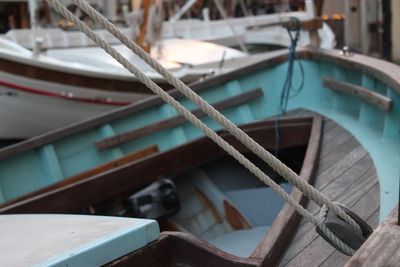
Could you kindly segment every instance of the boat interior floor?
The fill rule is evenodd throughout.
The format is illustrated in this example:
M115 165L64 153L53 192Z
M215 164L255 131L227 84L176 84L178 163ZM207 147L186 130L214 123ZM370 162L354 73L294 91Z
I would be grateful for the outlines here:
M232 158L224 157L174 179L181 197L181 210L173 217L168 219L170 224L174 225L177 230L190 233L224 251L239 257L249 257L265 236L284 204L283 200L270 188L265 185ZM261 167L289 193L291 192L292 186L281 178L264 163L254 157L252 161Z
M322 192L332 200L343 204L347 206L358 215L365 220L375 229L379 222L380 194L378 178L374 164L370 156L363 146L353 136L334 121L324 118L323 131L320 147L318 165L314 179L314 186ZM308 223L303 219L288 249L283 256L280 262L280 266L323 266L328 267L343 266L349 258L349 257L337 251L316 234L312 224ZM296 110L289 113L285 116L292 117L309 116L313 113L303 110ZM312 202L308 204L307 209L314 214L319 212L318 206Z

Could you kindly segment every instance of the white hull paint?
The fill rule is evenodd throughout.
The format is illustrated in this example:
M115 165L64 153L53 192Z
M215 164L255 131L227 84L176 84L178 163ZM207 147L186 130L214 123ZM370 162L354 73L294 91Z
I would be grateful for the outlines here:
M262 15L236 18L230 18L229 23L233 26L238 37L246 44L256 44L275 45L286 47L290 46L290 41L287 35L286 29L280 26L261 27L270 24L277 23L288 20L291 17L295 17L302 21L313 19L315 17L309 12L286 12L288 13ZM215 20L211 21L194 19L185 19L174 22L164 22L163 27L163 38L167 39L172 38L179 38L211 42L226 46L238 46L234 34L226 22L222 20ZM33 32L29 29L20 29L10 31L2 37L20 44L25 47L32 49L35 44L35 38L40 36L44 39L43 48L63 48L92 46L95 44L82 33L77 31L65 31L58 29L38 29ZM321 42L320 47L328 49L336 47L336 40L334 34L330 28L324 23L323 28L318 31ZM97 30L96 32L111 44L119 44L118 40L105 30ZM301 31L299 45L301 46L310 44L309 34L305 31ZM129 36L130 32L130 28L121 28L122 31ZM261 26L259 29L249 30L249 26L255 28Z

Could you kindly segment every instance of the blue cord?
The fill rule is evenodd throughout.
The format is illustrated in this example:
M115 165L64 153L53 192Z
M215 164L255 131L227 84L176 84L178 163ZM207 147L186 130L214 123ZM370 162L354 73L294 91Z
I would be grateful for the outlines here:
M296 49L300 34L300 19L294 17L289 18L294 21L296 25L294 29L287 29L291 42L288 55L288 68L286 77L281 94L280 99L280 103L278 113L276 117L275 124L275 155L278 156L279 144L279 119L280 115L286 112L289 99L294 97L298 95L302 90L304 86L304 69L301 61L297 61L299 65L300 69L301 77L301 83L296 89L293 85L293 76L294 64L296 60Z

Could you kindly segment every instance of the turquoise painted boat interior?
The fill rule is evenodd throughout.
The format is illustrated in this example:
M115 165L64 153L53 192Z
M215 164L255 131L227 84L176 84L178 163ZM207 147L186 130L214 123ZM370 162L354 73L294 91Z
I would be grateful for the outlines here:
M380 219L384 218L398 202L400 167L400 97L398 92L383 82L361 71L337 65L326 61L307 59L301 59L305 72L305 80L304 89L296 96L289 100L288 111L299 108L314 111L333 120L351 133L366 149L372 157L379 177L381 196ZM153 144L157 144L160 151L165 151L179 145L202 136L200 131L187 123L171 130L164 130L104 151L96 151L95 142L105 138L176 116L177 112L166 104L161 104L93 129L80 132L36 149L26 151L10 157L0 162L0 202L3 203L81 172ZM200 91L200 95L211 104L233 96L259 88L263 90L263 96L236 107L223 110L223 114L238 125L265 119L277 115L281 91L286 76L288 64L284 62L243 76L225 83ZM390 98L394 102L391 112L386 112L358 98L323 87L322 80L325 76L364 87ZM209 118L201 118L214 130L222 128ZM300 82L300 72L296 63L294 74L294 84ZM192 110L196 108L190 101L180 99L182 104Z

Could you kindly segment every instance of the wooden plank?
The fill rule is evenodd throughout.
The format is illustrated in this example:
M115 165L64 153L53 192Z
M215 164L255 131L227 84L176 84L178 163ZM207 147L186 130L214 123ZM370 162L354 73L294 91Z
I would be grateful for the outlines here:
M353 139L352 135L339 126L328 131L327 136L331 133L335 136L331 137L333 138L327 139L324 138L324 144L321 153L321 159L333 152L338 147L339 147L345 143L346 143L351 139ZM337 129L338 127L341 131L336 131Z
M322 173L319 174L316 183L317 188L318 188L322 185L320 184L325 184L330 181L331 181L342 174L345 171L352 166L367 154L367 153L363 147L359 146L360 147L357 147L344 157L339 160L339 161L331 163L331 167Z
M329 88L333 90L352 95L361 99L366 102L383 110L390 113L392 106L392 100L385 96L375 92L363 87L349 83L336 80L331 78L326 77L322 79L324 87Z
M329 255L335 251L333 247L320 237L318 235L310 244L305 246L303 250L288 262L284 265L291 266L318 266L329 257ZM365 219L372 215L379 206L379 194L376 192L379 192L379 187L376 183L373 188L369 190L369 193L365 194L354 204L350 206L352 210L356 212L360 217Z
M155 145L153 145L135 152L128 155L101 165L60 181L44 188L23 196L16 199L10 202L6 203L5 207L6 206L14 204L37 196L72 184L83 181L98 174L103 173L127 164L149 156L158 153L158 147Z
M330 168L333 163L338 161L360 145L354 138L350 138L348 141L342 144L335 147L336 146L332 146L329 144L322 144L321 149L321 157L318 168L318 174L322 173L328 169L329 168Z
M108 138L114 136L115 136L115 132L111 125L109 124L104 124L98 128L98 131L101 138ZM124 156L124 154L120 147L114 147L114 148L109 150L108 152L112 159L117 159Z
M263 241L255 249L250 258L257 258L262 259L262 266L276 266L283 254L292 239L294 233L298 227L301 217L290 205L286 203L278 215ZM311 184L316 167L315 163L318 157L319 147L321 139L322 128L323 124L322 117L316 116L313 121L313 125L310 139L301 171L300 176ZM306 205L308 199L299 189L294 188L291 193L291 197L304 206Z
M150 0L142 0L141 3L141 9L143 13L142 21L140 25L140 29L139 36L137 42L138 44L145 52L150 53L151 45L150 43L146 41L146 38L148 26L149 22L148 23L149 17L149 11L152 4L155 4Z
M122 194L129 194L133 190L150 183L163 175L173 176L203 164L227 154L221 148L209 139L204 137L165 152L154 155L142 160L129 163L121 167L110 170L89 178L25 200L14 204L0 207L0 213L55 212L72 212ZM281 140L280 149L307 144L311 129L311 121L309 117L302 119L281 120L280 127ZM275 134L275 121L265 121L250 124L240 127L246 132L259 144L268 149L273 149L275 145L274 138L266 138ZM222 137L243 153L249 152L237 139L223 131L218 131Z
M253 267L260 266L260 260L238 257L222 251L209 244L208 242L201 240L191 234L176 232L162 232L159 239L143 248L135 251L105 266L155 266L159 267L182 266L233 267Z
M293 241L289 249L286 253L281 263L285 265L300 254L313 242L318 238L318 234L313 230L314 225L303 220L300 228L293 240ZM344 195L331 200L339 202L351 208L353 208L355 204L360 202L366 194L366 192L377 190L375 193L378 196L373 196L375 201L378 206L380 202L375 200L379 197L379 189L377 186L377 180L376 173L367 177L363 176L358 180L363 181L356 189L363 188L365 190L355 195L353 191L349 191ZM346 197L351 196L354 195L352 199ZM358 209L353 211L359 213ZM318 212L314 212L314 216L315 214Z
M398 208L396 207L384 222L380 225L363 245L350 259L344 267L378 266L400 266L400 228L398 225Z
M338 162L346 156L355 159L354 157L347 155L352 151L356 150L360 145L351 135L349 140L338 147L333 146L329 149L331 152L321 159L317 178L316 187L334 201L337 201L351 207L361 199L367 192L371 191L373 187L376 187L375 195L379 197L379 191L377 185L377 175L371 159L367 153L359 160L354 160L355 164L336 163L339 165L334 168L332 162ZM299 254L317 238L317 234L311 229L314 227L303 219L301 226L292 243L281 262L281 266L286 264ZM312 201L307 209L316 215L319 209ZM330 177L327 173L328 168L339 176ZM326 144L322 144L322 148L326 148ZM340 165L343 171L339 170ZM321 164L324 165L322 171ZM322 178L320 174L325 174ZM324 136L321 141L324 142ZM343 130L340 126L336 126Z
M187 122L187 121L183 116L179 115L168 119L162 120L158 122L130 131L107 138L96 142L96 148L101 151L127 142L132 141L151 134L155 132L163 130L172 128ZM248 102L263 95L262 89L257 89L232 97L228 98L213 105L214 109L221 110L240 105ZM201 109L197 109L191 112L198 118L206 115Z
M329 186L322 191L327 197L334 201L348 205L352 205L356 202L373 187L376 185L377 181L376 171L373 168L368 171L360 175L354 180L350 178L349 183L345 183L346 181L346 173L343 173L342 177L337 177L338 182ZM321 208L316 203L309 203L311 204L308 208L309 211L315 215L317 215ZM340 185L341 183L341 188L337 189Z

